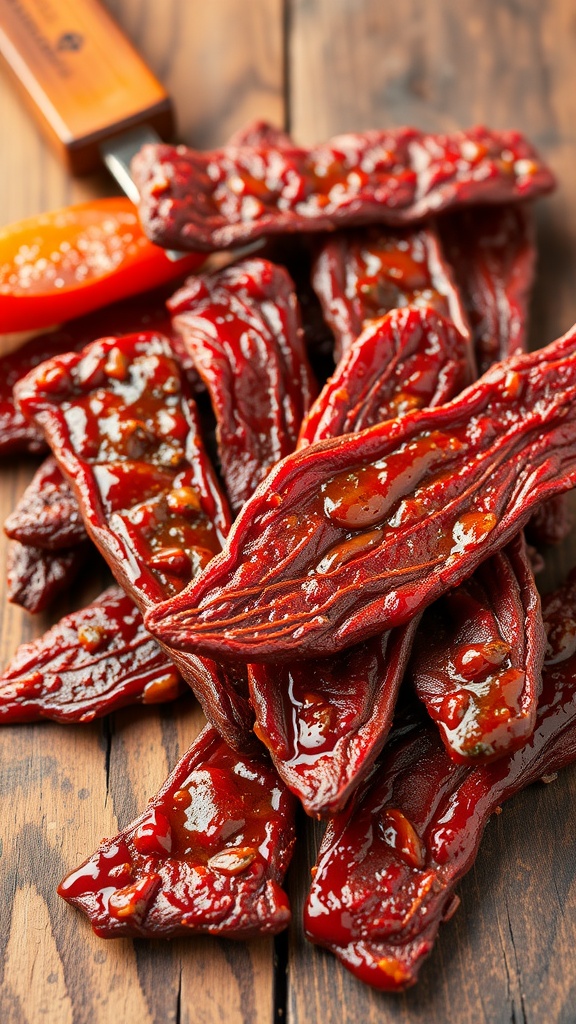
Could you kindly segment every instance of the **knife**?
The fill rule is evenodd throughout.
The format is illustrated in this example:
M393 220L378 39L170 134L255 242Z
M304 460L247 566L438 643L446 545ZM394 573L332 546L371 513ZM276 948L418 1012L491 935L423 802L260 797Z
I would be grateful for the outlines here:
M175 127L173 106L169 96L99 0L0 0L0 56L44 133L65 160L73 174L84 174L95 170L103 162L132 201L137 202L138 192L129 174L130 160L143 144L171 137Z

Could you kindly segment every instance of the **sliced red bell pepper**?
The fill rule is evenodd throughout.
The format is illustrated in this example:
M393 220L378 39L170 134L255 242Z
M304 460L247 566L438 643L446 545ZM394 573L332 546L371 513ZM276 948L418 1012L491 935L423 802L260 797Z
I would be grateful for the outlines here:
M177 261L170 260L163 249L149 242L142 231L135 206L125 196L94 200L29 218L0 230L0 334L42 328L79 316L128 296L143 292L195 270L205 261L205 254L191 253Z

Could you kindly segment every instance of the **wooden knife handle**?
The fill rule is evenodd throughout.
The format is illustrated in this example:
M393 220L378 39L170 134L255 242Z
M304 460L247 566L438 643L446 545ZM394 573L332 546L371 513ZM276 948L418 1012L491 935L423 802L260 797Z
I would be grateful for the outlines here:
M99 164L99 145L105 140L142 123L154 128L164 138L170 137L174 127L172 105L167 93L150 71L109 14L98 0L0 0L0 54L22 89L26 100L44 131L66 158L73 172L79 174L92 170Z

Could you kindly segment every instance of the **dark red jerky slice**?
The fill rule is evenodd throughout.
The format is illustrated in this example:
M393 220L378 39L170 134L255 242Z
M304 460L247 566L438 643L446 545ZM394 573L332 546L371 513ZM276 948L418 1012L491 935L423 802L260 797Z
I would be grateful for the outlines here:
M13 386L32 369L46 360L69 351L79 351L96 338L127 333L139 330L156 330L171 337L174 345L178 345L165 304L174 287L173 281L170 286L155 290L144 296L133 297L71 321L61 328L34 337L12 352L0 358L0 454L44 451L46 447L42 432L37 426L27 421L13 403ZM192 380L199 381L188 358L186 369ZM184 355L181 347L178 355Z
M477 363L481 374L496 361L527 350L528 307L535 274L536 254L534 219L531 204L523 203L489 207L474 207L440 218L438 225L443 246L452 264L471 328ZM560 543L569 533L571 526L566 497L559 495L536 510L527 527L527 535L532 543L539 545Z
M538 195L554 188L554 178L529 143L518 132L497 132L478 127L448 135L429 135L411 128L342 135L312 149L261 146L232 147L206 153L162 144L144 146L132 163L132 172L141 195L140 216L145 230L152 240L164 246L212 251L233 246L270 234L332 230L338 226L381 223L400 227L452 207L483 202L504 202Z
M493 760L523 745L533 731L541 682L541 673L546 642L539 597L523 538L520 534L502 551L494 555L480 566L472 577L432 606L424 615L411 667L416 692L439 727L441 736L451 758L462 763Z
M262 259L248 259L215 273L191 278L169 303L175 324L209 393L217 423L217 437L222 471L233 511L239 510L271 467L294 449L302 419L316 393L316 386L306 355L293 283L284 269Z
M266 744L281 778L301 800L308 814L325 816L340 810L373 763L385 742L417 622L379 636L330 659L293 663L290 667L257 665L249 669L250 690L257 721L257 733ZM432 310L405 309L395 311L364 332L341 361L332 380L324 388L302 426L300 445L368 426L417 404L432 404L434 397L448 399L467 382L466 339ZM412 388L413 400L409 402L406 388Z
M200 932L240 939L273 934L285 928L291 919L287 896L280 887L294 845L294 802L265 758L241 756L231 750L212 728L205 728L141 816L115 837L104 841L92 857L65 878L57 890L61 896L88 916L96 933L102 937L131 936L166 938Z
M342 809L351 794L370 770L385 742L392 720L396 701L418 622L416 618L408 626L393 630L346 650L337 658L293 663L289 665L252 665L249 669L250 694L256 715L256 732L268 748L278 773L290 790L298 796L308 814L319 817L329 816Z
M454 885L472 866L487 820L501 803L529 784L576 760L576 658L573 647L568 659L546 668L535 731L524 747L493 762L468 768L451 761L434 728L425 724L400 727L354 807L331 821L325 835L304 915L306 934L310 940L326 946L357 976L378 988L398 990L414 983L423 960L431 950L441 921L454 911ZM573 584L558 596L565 604L575 598ZM573 637L574 604L568 606L569 634Z
M439 219L438 227L445 252L453 267L471 328L479 371L483 373L496 361L527 350L526 331L530 296L535 274L536 252L533 212L529 203L469 208Z
M358 431L386 419L394 418L420 408L433 407L449 400L471 382L466 340L458 330L431 308L407 308L395 310L368 326L340 361L301 426L298 444L300 448L326 438Z
M55 551L78 544L86 539L86 533L75 495L63 475L55 459L50 455L40 467L12 513L8 517L4 524L4 531L11 538L21 543Z
M576 329L546 348L495 365L488 373L449 404L385 422L358 434L317 443L286 458L267 478L241 512L224 551L195 584L147 615L149 631L177 647L256 662L328 655L406 621L473 572L476 566L511 540L524 525L537 503L576 484Z
M111 587L86 608L66 616L37 640L21 645L0 678L0 723L34 721L45 718L64 723L86 722L136 702L155 703L173 700L185 690L184 685L172 662L145 630L141 615L130 598L119 587Z
M16 541L11 541L8 547L7 564L7 596L9 601L22 607L32 614L39 613L50 607L55 598L70 587L88 558L90 547L88 543L57 551L48 551L42 548L23 545Z
M59 464L74 489L88 533L108 563L117 580L143 612L182 587L217 552L229 528L230 515L204 451L198 427L196 409L186 381L166 339L150 332L118 338L100 339L78 354L69 353L42 365L19 384L17 390L27 415L34 415L41 426ZM246 681L228 675L223 668L208 660L167 650L183 677L192 687L208 717L234 745L253 741L251 712L247 699Z
M469 328L451 268L444 258L436 232L430 227L392 231L381 227L371 226L364 228L338 232L323 241L313 264L312 283L322 305L325 318L335 334L335 360L339 360L368 325L393 309L411 305L434 309L444 317L450 319L462 334L468 336Z

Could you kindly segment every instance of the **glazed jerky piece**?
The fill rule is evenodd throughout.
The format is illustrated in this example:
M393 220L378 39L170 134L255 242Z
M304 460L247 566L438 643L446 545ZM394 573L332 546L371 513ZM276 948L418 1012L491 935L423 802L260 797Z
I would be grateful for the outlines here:
M35 546L51 551L74 546L86 539L86 533L74 493L62 474L54 457L50 455L39 468L15 509L8 517L4 524L4 531L11 538L23 544Z
M238 245L270 234L334 230L337 226L382 223L395 227L413 223L441 210L481 202L504 202L548 192L555 186L553 176L527 141L517 132L495 132L478 127L448 135L429 135L410 128L343 135L312 149L260 146L233 147L207 153L162 144L144 146L132 163L132 172L140 194L140 215L145 231L154 242L169 248L186 248L212 251Z
M144 629L142 618L131 599L118 587L111 587L88 607L66 616L39 639L21 645L0 678L0 722L26 722L45 718L64 723L86 722L135 702L149 704L173 700L186 689L170 659Z
M239 939L280 932L291 920L287 897L280 886L294 845L294 802L264 758L241 756L231 750L211 727L206 727L188 751L143 814L113 839L105 840L91 858L64 879L57 890L61 896L88 915L95 933L103 937L132 936L167 938L199 932Z
M376 759L386 739L418 619L401 628L387 632L328 659L280 665L252 665L249 670L250 693L256 716L256 732L268 747L279 774L291 790L299 796L308 814L325 816L339 811ZM430 405L459 391L467 382L466 339L432 310L406 309L392 312L358 338L321 393L302 428L300 443L316 441L377 422L415 404Z
M536 264L536 249L533 211L529 203L474 207L439 218L438 227L443 247L452 264L471 328L477 363L481 374L497 361L527 350L528 311ZM527 537L536 545L560 543L569 533L571 525L566 496L558 495L537 509L527 527Z
M255 732L268 748L279 775L291 791L298 796L308 814L318 817L330 816L340 810L371 768L385 742L391 724L397 697L411 649L419 617L403 627L389 631L346 650L336 657L299 662L288 665L249 665L250 696L256 715Z
M9 544L7 559L7 597L9 601L22 607L32 614L40 613L48 608L59 594L66 592L76 579L81 568L85 565L90 553L90 546L87 542L67 549L51 551L13 541Z
M440 923L455 911L459 900L453 893L457 882L472 866L487 821L501 803L529 784L555 772L576 759L576 657L574 651L574 605L576 581L574 574L566 587L555 595L552 608L544 609L551 640L535 731L523 748L492 763L468 768L452 762L433 727L415 722L400 726L356 806L332 821L325 835L304 916L307 938L331 949L347 968L365 982L381 989L399 990L414 983L425 956L432 950Z
M0 455L24 452L37 453L45 450L46 446L41 430L25 419L14 403L13 391L14 385L36 366L49 359L69 351L79 351L95 339L103 336L124 334L139 330L156 330L172 338L173 345L179 343L172 329L165 302L174 289L173 281L170 286L111 305L88 315L71 321L61 328L35 336L14 351L0 357ZM190 377L197 379L188 359L186 369Z
M284 269L262 259L248 259L215 273L192 278L169 302L175 325L209 393L217 423L217 435L222 471L233 511L238 511L273 465L294 449L301 421L316 393L316 387L306 355L293 284Z
M106 559L118 581L142 612L177 591L217 553L230 525L229 513L201 444L194 402L167 340L150 332L119 338L100 339L79 354L70 353L43 364L17 386L26 414L33 411L63 471L73 486L89 535ZM193 689L208 716L234 745L251 741L252 714L248 704L245 679L228 674L212 662L191 655L167 651Z
M507 204L497 206L473 207L438 219L438 227L443 247L451 263L471 327L479 372L484 373L494 362L525 351L527 346L526 330L530 297L535 274L536 252L533 212L530 204Z
M533 731L540 688L545 644L539 597L523 537L521 533L504 549L480 565L472 577L427 610L424 616L411 667L416 692L439 727L442 739L451 758L462 763L492 760L523 745Z
M394 310L367 327L353 344L339 363L303 422L300 431L298 447L302 448L317 441L370 427L383 420L396 417L417 409L439 405L449 400L472 381L467 356L467 341L458 330L430 307L418 308L408 307Z
M451 403L391 420L357 434L319 443L286 458L267 478L241 512L223 552L195 584L148 614L147 625L152 633L177 646L259 662L328 655L406 621L472 573L478 564L513 539L539 502L574 485L576 476L576 336L575 330L546 348L498 364Z
M469 329L451 269L443 256L436 232L429 227L394 231L375 226L337 232L322 243L312 267L312 284L320 300L325 318L336 336L335 355L336 362L347 352L353 342L371 322L379 319L391 310L409 305L431 307L443 316L451 320L464 335L468 335Z

